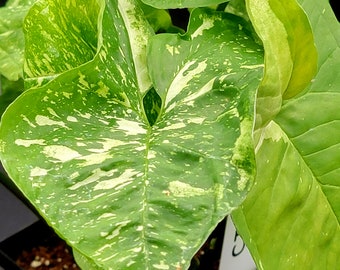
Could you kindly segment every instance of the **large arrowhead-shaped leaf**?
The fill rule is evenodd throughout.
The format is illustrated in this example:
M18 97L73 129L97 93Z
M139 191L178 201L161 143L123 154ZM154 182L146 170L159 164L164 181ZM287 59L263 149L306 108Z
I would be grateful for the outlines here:
M258 171L255 184L241 208L233 214L234 221L253 255L259 269L337 269L340 264L340 228L339 224L340 216L340 177L340 127L339 123L340 81L338 74L340 67L340 27L331 11L327 1L308 1L301 1L311 23L319 56L319 66L317 74L310 85L298 96L285 101L276 116L268 114L264 117L270 120L268 125L259 130L261 135L256 158ZM304 65L297 67L296 71L302 74L298 80L307 79L309 66L315 61L311 58L307 58ZM300 39L305 40L312 33L308 31L299 36L289 35L287 41L298 44ZM279 18L283 25L288 24L294 30L295 21ZM308 53L308 45L296 51L295 55ZM271 8L281 7L282 1L271 1ZM263 16L256 10L251 17ZM265 52L269 54L281 47ZM295 13L293 9L285 13ZM251 7L254 1L248 1ZM295 85L290 91L297 89ZM258 25L264 28L268 25Z
M103 269L182 269L188 267L191 258L219 221L240 204L248 192L254 173L254 154L252 136L255 92L262 76L263 57L261 47L252 40L247 24L235 16L198 9L192 15L187 35L161 35L150 39L150 29L135 1L92 1L90 5L82 5L83 1L57 1L47 0L38 2L30 12L26 21L26 30L36 24L37 31L27 31L27 74L34 76L27 81L35 87L28 90L15 101L5 113L0 126L0 157L10 176L41 214L72 246L81 266ZM98 26L96 37L93 30L82 32L83 22ZM71 44L65 39L60 40L56 32L67 29ZM73 59L68 67L65 62L69 57ZM74 46L74 40L80 40L80 46ZM146 42L150 42L147 56ZM86 52L82 61L81 52Z

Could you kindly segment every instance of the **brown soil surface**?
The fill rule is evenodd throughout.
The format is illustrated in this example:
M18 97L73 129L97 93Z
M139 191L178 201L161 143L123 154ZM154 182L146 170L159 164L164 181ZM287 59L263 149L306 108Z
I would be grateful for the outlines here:
M80 270L73 258L71 249L67 246L66 242L61 239L55 234L52 231L48 236L44 235L45 239L38 241L39 244L27 247L19 254L16 260L16 264L24 270ZM224 220L214 231L209 237L205 243L193 258L189 270L218 270L225 226Z

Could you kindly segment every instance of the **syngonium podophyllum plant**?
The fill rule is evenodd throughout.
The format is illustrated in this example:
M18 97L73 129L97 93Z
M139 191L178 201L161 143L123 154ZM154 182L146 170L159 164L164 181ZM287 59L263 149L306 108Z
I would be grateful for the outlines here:
M0 70L3 80L2 97L14 97L24 78L25 90L7 109L3 115L0 128L0 158L10 177L41 215L72 247L78 264L85 269L187 269L191 258L221 219L230 213L259 269L335 269L340 263L339 193L340 165L340 78L338 74L340 66L340 28L327 1L234 0L224 3L212 0L160 1L111 0L71 1L40 0L36 1L11 1L1 10L1 29ZM188 7L191 13L188 28L185 33L172 25L167 8Z

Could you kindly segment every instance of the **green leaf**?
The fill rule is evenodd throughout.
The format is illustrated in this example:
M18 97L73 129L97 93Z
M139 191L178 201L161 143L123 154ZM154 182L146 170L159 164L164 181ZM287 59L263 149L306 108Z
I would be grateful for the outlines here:
M191 258L220 220L242 202L251 186L254 173L254 149L251 141L255 92L261 79L263 70L263 50L249 35L247 23L235 16L203 10L193 11L188 33L182 36L166 34L151 38L151 30L138 6L132 1L99 1L97 49L91 60L85 55L83 62L78 51L72 51L80 65L67 69L60 58L52 58L45 67L39 59L29 67L37 82L52 74L45 68L51 66L60 74L51 80L24 92L6 111L0 126L0 157L10 176L41 214L73 248L78 259L85 266L103 269L165 269L188 268ZM65 7L69 1L59 1L59 13L54 0L46 0L34 6L25 23L33 23L32 15L38 25L56 14L76 11ZM49 51L42 51L44 41L30 38L38 33L28 32L28 59L48 53L63 42L66 48L72 47L64 40L47 39ZM55 20L50 33L66 24L66 29L71 29L73 21L68 21L73 15L67 13L66 19ZM37 12L43 3L49 3L46 12ZM147 55L146 42L150 42ZM146 61L150 74L151 82L148 76Z
M247 21L249 21L249 17L246 8L246 4L245 0L231 0L226 7L225 10L226 11L230 13L234 14L243 18Z
M4 76L9 80L16 81L23 76L24 44L24 37L22 29L23 21L29 9L34 1L11 1L4 7L0 7L0 74Z
M209 6L216 5L225 2L227 2L223 0L141 0L141 1L150 6L161 9L182 8L191 8Z
M17 7L22 6L26 5L24 6L29 6L33 5L36 0L7 0L6 5L6 7Z
M82 254L75 250L73 250L73 256L77 264L81 269L92 270L100 270L103 268L98 267L92 260L86 257Z
M157 32L169 32L169 28L170 30L174 27L172 24L171 18L169 12L163 9L157 9L147 5L141 2L141 6L145 15L146 18L156 33Z
M299 95L285 101L275 118L262 130L256 155L257 173L255 184L241 208L233 213L234 222L256 261L258 269L301 269L301 265L305 269L337 269L340 264L340 228L339 224L340 216L339 202L340 144L340 127L339 123L340 115L338 107L340 100L340 80L337 72L340 68L340 28L329 6L328 1L317 1L306 0L301 2L311 24L319 57L317 74L310 85ZM305 35L298 36L290 35L296 45ZM287 22L292 29L299 20L296 15L294 20ZM296 72L304 72L304 67L300 67ZM306 64L308 71L308 64L315 62L312 60ZM295 55L300 53L296 50Z
M297 5L295 0L283 1L271 1L247 0L247 7L249 16L260 39L264 42L265 56L265 75L257 96L257 109L256 130L266 125L280 110L282 101L287 98L292 97L303 91L305 87L309 84L315 73L317 60L317 53L314 45L313 36L308 21L302 9Z
M101 47L101 41L98 37L98 20L101 20L103 4L99 5L97 0L92 0L81 3L68 1L64 4L65 10L60 10L60 1L49 2L47 1L38 1L30 11L25 21L24 30L26 47L31 49L26 49L25 60L25 77L31 79L26 79L26 88L35 87L47 82L63 72L76 67L93 59L97 51L97 47ZM44 16L40 14L48 14Z

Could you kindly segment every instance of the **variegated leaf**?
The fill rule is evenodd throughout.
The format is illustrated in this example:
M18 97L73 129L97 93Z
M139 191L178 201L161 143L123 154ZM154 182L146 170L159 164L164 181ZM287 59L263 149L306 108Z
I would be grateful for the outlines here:
M248 195L245 201L233 214L234 222L256 261L257 269L338 269L340 264L340 199L339 195L340 187L340 113L339 109L340 97L340 78L337 72L340 68L340 28L327 0L316 1L310 0L300 0L303 9L294 1L270 1L248 0L250 15L263 40L267 57L265 78L259 90L262 111L258 111L262 119L271 120L259 130L260 135L256 153L257 173L254 187ZM274 61L275 58L287 58L287 53L279 55L287 49L291 51L292 56L284 61ZM273 99L282 97L284 101L282 106L275 107ZM285 30L286 34L270 41L270 36ZM314 79L312 71L315 70L317 61L314 42L318 53L318 69ZM269 15L274 22L268 29L268 20L264 20ZM275 89L280 92L275 95L269 89ZM278 65L267 67L273 61ZM307 40L311 41L302 46ZM283 38L282 42L276 41Z
M12 81L17 81L18 79L23 77L24 45L24 36L22 28L24 18L34 1L26 0L20 0L18 1L8 1L5 7L0 7L0 74Z
M18 186L56 231L70 243L76 252L76 256L83 266L104 269L184 269L188 267L190 259L219 221L240 204L248 192L254 173L254 153L251 137L255 92L262 76L263 51L247 33L247 24L237 17L198 9L192 15L189 32L185 35L160 35L151 39L147 56L145 51L149 28L134 1L98 1L98 42L96 52L92 59L85 58L81 65L63 68L65 59L55 58L46 64L60 73L53 80L27 91L12 104L4 115L0 128L0 156L8 173ZM50 74L40 60L33 61L36 55L45 55L35 51L37 46L32 36L28 45L31 71L37 82ZM54 21L53 29L71 29L73 24L67 20ZM45 0L51 8L51 14L40 12L39 16L52 16L57 10L54 1ZM77 10L62 8L70 2L58 1L63 12ZM146 67L146 55L151 80L154 85L152 89ZM39 20L28 17L26 22L35 22L39 25ZM75 39L85 38L80 31ZM53 47L53 37L48 43ZM37 14L34 9L29 14ZM75 50L74 54L81 58Z

